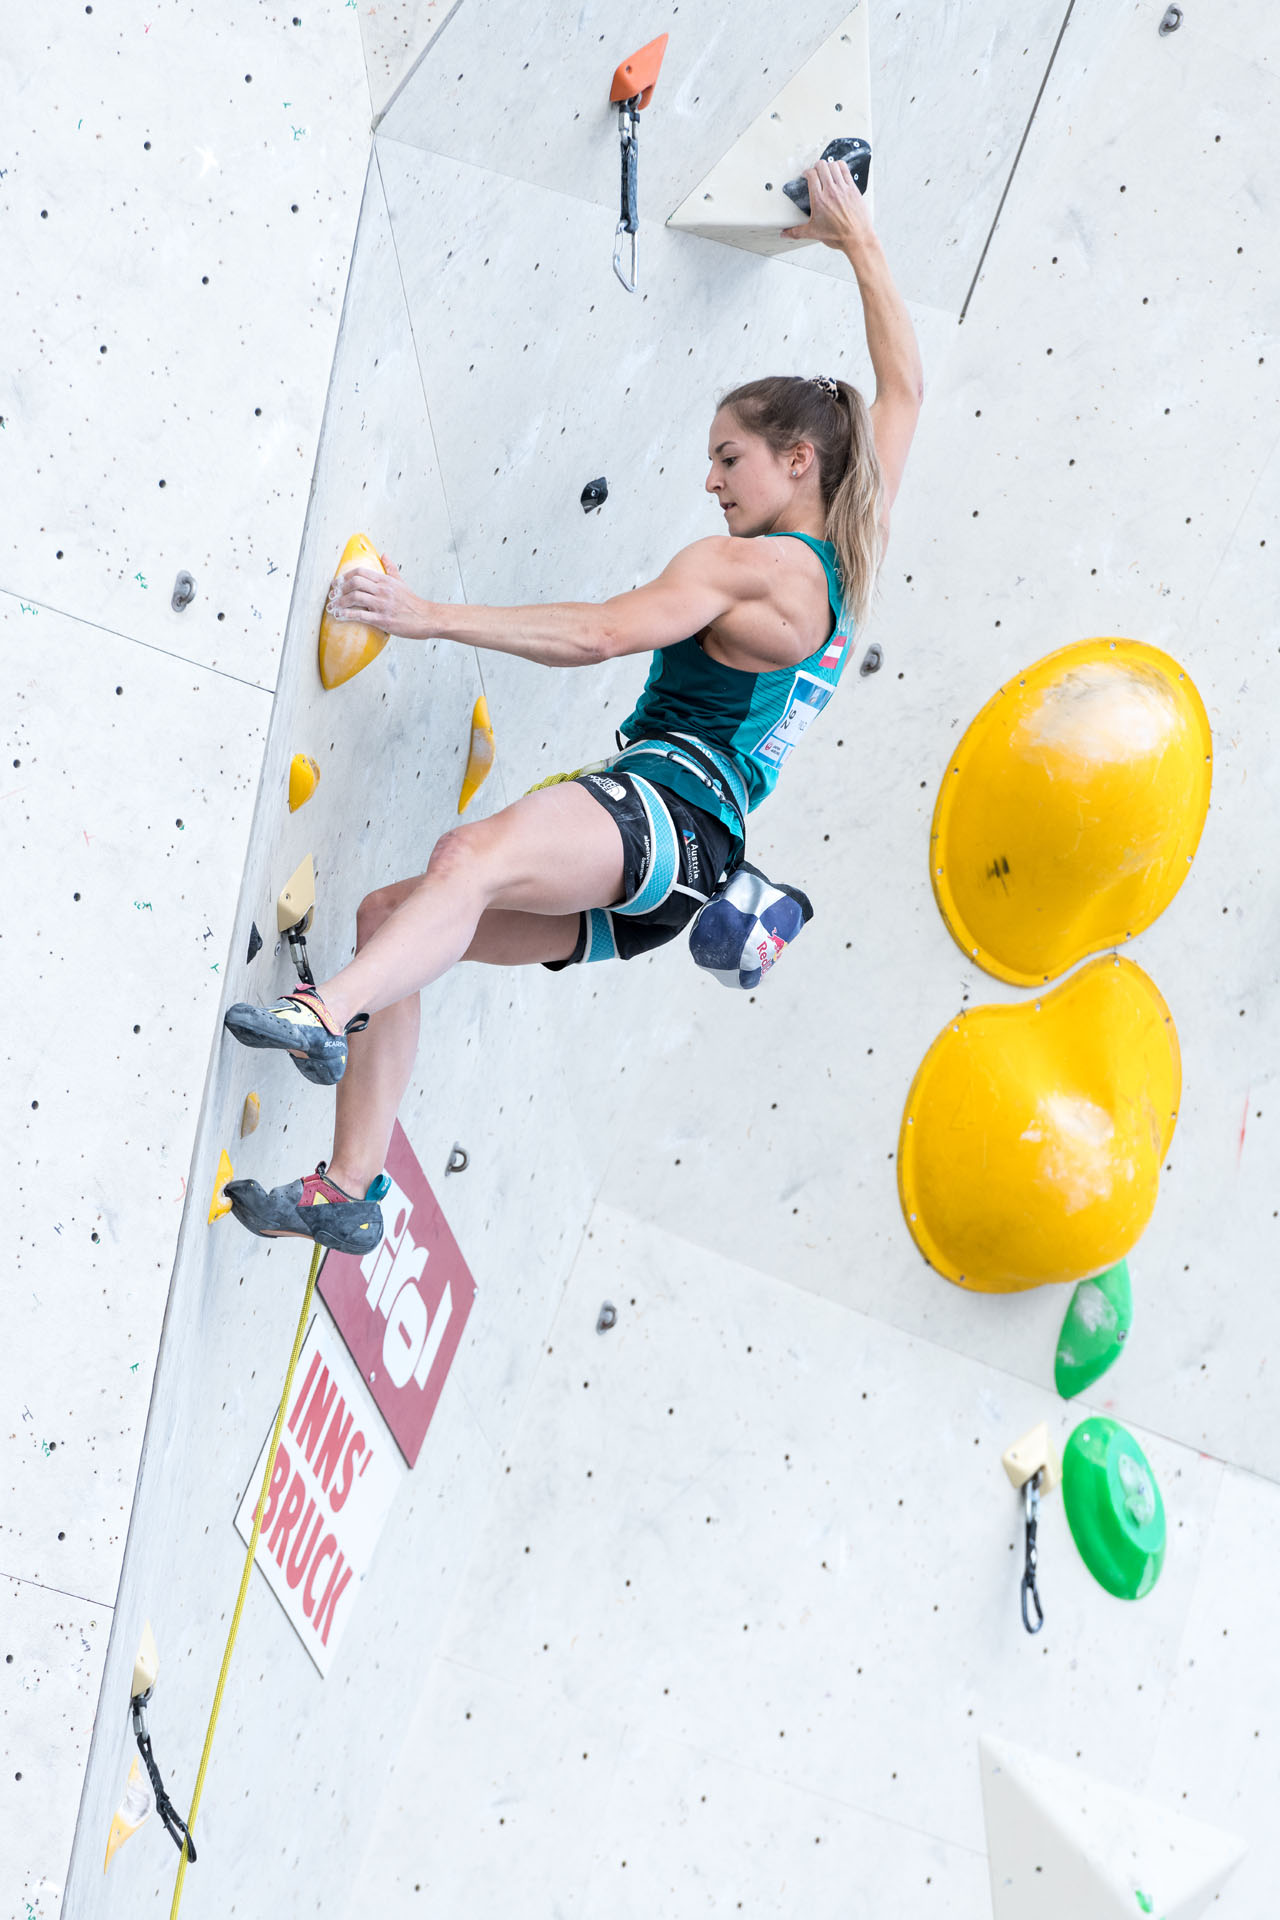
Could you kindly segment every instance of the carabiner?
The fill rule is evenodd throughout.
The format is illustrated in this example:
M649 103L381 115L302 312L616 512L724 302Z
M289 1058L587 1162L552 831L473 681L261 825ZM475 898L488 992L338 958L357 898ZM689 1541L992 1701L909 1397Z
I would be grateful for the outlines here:
M1023 1624L1029 1634L1037 1634L1045 1623L1037 1585L1037 1547L1036 1543L1041 1469L1024 1484L1025 1544L1025 1561L1021 1584L1021 1608ZM1036 1620L1033 1626L1030 1616L1029 1601L1034 1604Z
M631 247L630 254L630 278L624 271L622 265L623 237L628 231L625 221L620 219L616 234L613 258L613 268L619 280L627 291L635 294L638 284L638 231L630 230Z
M622 285L631 293L637 292L638 276L638 142L640 96L635 95L619 103L619 130L621 149L621 204L613 258L614 271ZM623 234L629 234L631 239L630 279L622 270Z

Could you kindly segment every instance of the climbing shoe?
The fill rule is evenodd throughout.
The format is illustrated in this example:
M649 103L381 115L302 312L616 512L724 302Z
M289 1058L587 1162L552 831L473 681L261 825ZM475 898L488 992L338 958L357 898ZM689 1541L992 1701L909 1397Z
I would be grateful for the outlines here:
M289 1051L299 1071L316 1085L333 1085L342 1077L347 1061L347 1036L364 1030L370 1020L367 1013L357 1014L341 1029L336 1025L315 988L302 982L297 988L264 1008L239 1002L228 1009L223 1023L242 1044L258 1048L281 1048Z
M315 1172L267 1191L255 1180L229 1181L224 1190L235 1218L258 1236L301 1235L335 1251L362 1255L378 1244L383 1234L383 1218L375 1197L359 1199L340 1188L326 1176L326 1163L321 1161ZM378 1197L388 1189L376 1181L369 1193Z

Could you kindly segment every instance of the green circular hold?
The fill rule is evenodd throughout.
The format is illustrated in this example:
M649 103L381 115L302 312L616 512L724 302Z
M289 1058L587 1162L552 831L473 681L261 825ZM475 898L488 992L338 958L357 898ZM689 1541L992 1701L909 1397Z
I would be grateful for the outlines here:
M1072 1535L1089 1571L1107 1591L1119 1598L1131 1600L1143 1597L1154 1587L1162 1566L1166 1547L1166 1521L1162 1497L1151 1467L1134 1438L1114 1421L1100 1416L1083 1421L1070 1436L1063 1455L1063 1498Z

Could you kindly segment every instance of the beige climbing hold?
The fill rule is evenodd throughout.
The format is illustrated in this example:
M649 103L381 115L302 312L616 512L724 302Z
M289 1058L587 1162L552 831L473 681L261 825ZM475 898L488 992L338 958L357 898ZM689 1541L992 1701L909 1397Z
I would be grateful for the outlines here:
M260 1102L258 1094L252 1091L246 1096L243 1108L240 1134L242 1138L254 1132L258 1128L260 1117Z
M208 1217L209 1224L231 1212L231 1202L226 1198L224 1190L227 1183L234 1179L234 1170L227 1151L223 1149L220 1155Z
M319 672L324 688L332 690L357 674L381 652L390 635L384 630L352 620L334 618L328 611L327 604L320 625L318 649ZM334 578L338 579L353 569L366 568L385 573L380 556L366 535L357 533L346 543Z
M140 1770L138 1756L134 1754L124 1796L113 1817L109 1833L104 1862L104 1875L116 1851L147 1821L155 1806L154 1793L149 1781Z
M1062 1475L1061 1461L1051 1441L1047 1422L1042 1422L1012 1445L1002 1457L1002 1464L1014 1488L1019 1490L1038 1472L1044 1470L1040 1493L1050 1492L1060 1484Z
M155 1683L158 1671L159 1656L152 1628L148 1620L144 1625L135 1662L131 1687L131 1700L150 1692Z
M315 875L313 858L309 853L287 882L277 901L277 926L280 933L287 933L290 929L300 927L304 932L309 930L315 904Z
M473 711L470 749L457 809L460 815L491 772L495 756L495 740L485 697L481 695L477 700Z
M307 754L294 754L290 765L288 803L290 812L296 811L313 796L320 778L320 770L316 760Z

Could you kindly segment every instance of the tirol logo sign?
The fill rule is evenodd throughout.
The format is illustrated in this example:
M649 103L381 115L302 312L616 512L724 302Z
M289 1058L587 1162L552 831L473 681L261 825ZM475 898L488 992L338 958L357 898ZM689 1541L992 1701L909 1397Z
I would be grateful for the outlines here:
M401 1126L397 1121L385 1165L391 1188L381 1202L385 1238L363 1258L330 1252L322 1267L318 1289L409 1467L415 1464L474 1300L475 1283Z

